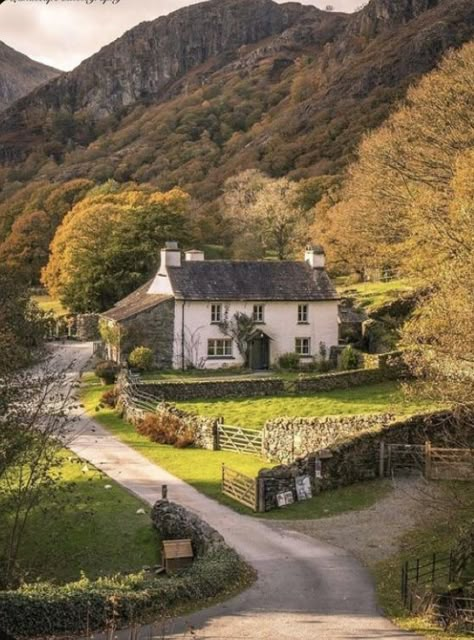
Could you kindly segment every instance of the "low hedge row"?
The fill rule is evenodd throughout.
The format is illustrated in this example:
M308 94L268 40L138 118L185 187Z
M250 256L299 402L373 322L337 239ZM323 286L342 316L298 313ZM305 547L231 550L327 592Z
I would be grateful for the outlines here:
M169 614L176 607L187 602L195 603L201 599L210 598L239 583L245 575L246 567L235 552L227 548L211 552L197 559L191 568L173 577L150 577L143 573L91 581L86 578L64 586L55 586L48 584L29 585L15 591L0 592L0 629L16 638L45 637L60 634L79 634L111 627L118 628L145 620L153 615Z

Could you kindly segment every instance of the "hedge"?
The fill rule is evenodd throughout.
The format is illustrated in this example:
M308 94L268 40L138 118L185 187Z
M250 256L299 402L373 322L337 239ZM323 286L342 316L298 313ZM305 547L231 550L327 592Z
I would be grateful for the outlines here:
M117 628L140 622L154 615L168 614L176 607L187 602L213 597L240 582L246 574L247 568L235 552L226 547L198 558L190 568L172 577L149 577L144 573L100 579L92 581L84 577L79 581L62 586L39 584L25 586L15 591L0 591L0 612L1 630L18 638L41 637L60 634L77 634L104 629L112 624Z

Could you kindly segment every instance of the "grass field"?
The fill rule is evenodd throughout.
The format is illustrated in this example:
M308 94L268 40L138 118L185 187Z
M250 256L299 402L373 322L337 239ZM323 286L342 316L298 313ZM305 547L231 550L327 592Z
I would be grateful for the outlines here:
M461 527L472 523L474 519L474 494L473 485L469 483L445 483L445 497L443 501L439 501L436 521L420 528L413 530L401 539L401 552L375 565L372 569L376 580L379 602L388 616L394 620L398 626L433 640L466 640L474 636L458 632L446 632L429 621L423 618L410 616L403 608L400 596L400 586L401 566L405 560L425 556L429 557L433 552L448 551L454 544Z
M38 304L39 308L45 311L52 311L56 316L60 316L66 314L67 310L63 307L59 301L54 299L47 295L39 295L37 296L32 296L32 299Z
M351 285L341 285L337 287L339 293L344 296L353 297L358 304L366 308L368 312L372 311L386 303L414 290L416 288L414 283L404 279L399 279L388 282L368 282L358 283Z
M20 564L28 582L38 579L62 583L78 579L83 571L90 578L124 572L134 572L147 565L155 565L159 560L159 541L151 526L148 507L92 467L88 466L68 451L62 455L64 462L61 473L62 486L66 491L61 493L56 504L48 504L46 512L36 509L33 513L21 548ZM0 504L1 517L0 524L0 550L5 542L5 515ZM143 515L135 513L143 507L147 513Z
M251 514L250 510L223 495L220 490L222 467L223 463L230 467L254 478L260 469L271 466L271 463L256 456L223 451L210 451L192 448L180 449L165 445L158 445L139 435L132 426L120 418L115 411L108 408L98 408L101 396L107 388L97 383L97 379L92 374L86 374L83 379L81 399L88 413L117 437L149 459L190 484L204 494L242 513ZM350 510L365 508L373 504L390 490L390 484L370 482L325 493L310 500L293 505L284 509L254 516L272 519L301 519L325 517Z
M252 428L261 428L268 419L282 416L303 417L319 417L331 415L350 415L388 412L400 416L421 412L428 409L429 405L423 401L406 398L400 383L390 381L383 383L308 395L253 398L235 398L186 402L177 403L180 408L207 416L224 417L226 424Z

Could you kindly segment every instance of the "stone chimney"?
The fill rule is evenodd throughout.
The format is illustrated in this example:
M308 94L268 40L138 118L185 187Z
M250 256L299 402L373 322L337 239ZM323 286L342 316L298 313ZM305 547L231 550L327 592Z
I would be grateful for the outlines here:
M196 262L203 261L205 260L205 256L203 251L197 250L190 250L185 253L185 260L188 262Z
M178 243L174 241L166 242L165 247L161 251L161 255L160 272L166 271L168 267L181 267L181 252L179 249Z
M305 261L314 269L321 269L325 267L325 256L324 249L318 245L314 246L308 245L305 251Z

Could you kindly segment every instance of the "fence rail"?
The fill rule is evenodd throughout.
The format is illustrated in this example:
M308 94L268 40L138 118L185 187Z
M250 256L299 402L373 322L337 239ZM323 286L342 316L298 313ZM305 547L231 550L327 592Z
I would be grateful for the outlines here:
M222 493L255 511L259 511L258 488L258 482L256 478L252 478L223 465L222 468Z
M403 564L401 574L401 590L402 602L411 612L414 608L414 598L416 590L420 587L432 587L436 585L446 586L450 583L461 581L466 568L474 557L474 525L461 536L458 542L451 550L437 553L407 561Z
M380 464L380 476L390 476L400 472L410 473L415 472L421 473L429 480L461 480L472 481L474 477L474 449L460 448L433 447L429 441L423 445L401 444L387 444L381 443L379 460Z
M235 451L246 453L261 455L262 452L263 440L261 431L228 425L222 424L218 426L218 447L220 450Z

